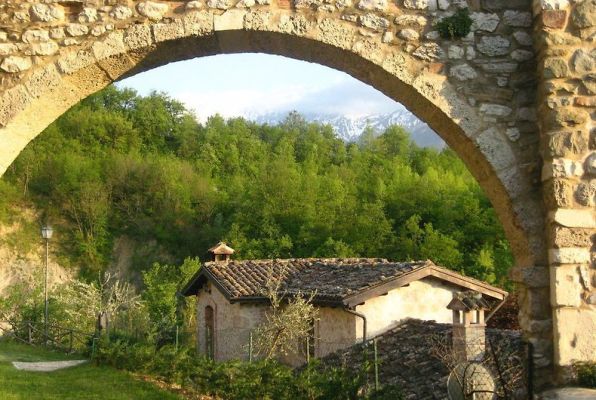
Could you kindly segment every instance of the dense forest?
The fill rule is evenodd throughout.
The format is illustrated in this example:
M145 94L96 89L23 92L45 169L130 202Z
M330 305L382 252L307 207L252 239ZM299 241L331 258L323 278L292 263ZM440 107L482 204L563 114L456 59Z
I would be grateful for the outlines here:
M142 245L137 250L134 268L142 272L154 262L179 263L188 256L204 257L205 250L219 240L227 240L237 251L236 258L315 257L383 257L399 260L432 258L436 263L492 283L505 285L512 257L494 210L471 175L452 151L417 147L403 129L395 125L382 132L365 131L358 143L346 143L336 137L330 126L306 122L298 113L290 113L279 126L259 125L240 118L227 120L215 115L202 125L184 105L158 92L144 97L131 90L111 87L86 99L62 116L24 150L0 181L0 219L9 217L8 208L27 204L40 212L40 218L53 224L63 238L59 252L62 261L80 269L81 277L92 277L109 266L115 239L126 235Z

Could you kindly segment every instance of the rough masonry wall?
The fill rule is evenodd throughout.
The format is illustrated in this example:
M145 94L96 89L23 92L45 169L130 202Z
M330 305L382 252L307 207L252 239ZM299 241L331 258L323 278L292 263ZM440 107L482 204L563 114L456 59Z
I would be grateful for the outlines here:
M544 163L542 177L545 203L548 210L547 225L549 237L550 298L552 305L555 365L566 368L575 361L589 360L596 361L596 254L595 250L596 228L596 126L594 122L596 118L596 0L571 1L563 0L543 0L535 4L536 23L535 30L541 76L540 93L540 122ZM564 371L560 371L559 378L564 379Z
M197 349L200 354L206 355L205 332L205 307L210 306L214 309L214 358L218 361L225 361L235 359L248 360L248 348L251 332L264 321L266 307L261 305L230 303L213 285L209 283L197 294Z

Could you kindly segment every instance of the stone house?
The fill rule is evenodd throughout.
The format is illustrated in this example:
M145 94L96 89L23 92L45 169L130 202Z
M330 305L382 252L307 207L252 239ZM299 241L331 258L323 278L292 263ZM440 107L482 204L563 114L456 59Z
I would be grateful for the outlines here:
M321 357L386 332L408 318L448 323L452 322L452 311L447 308L455 293L464 290L474 290L480 294L494 312L509 294L501 289L438 266L430 261L404 262L393 262L383 259L352 258L348 259L319 259L231 260L233 250L222 242L210 250L213 261L205 263L181 291L184 296L197 296L197 344L199 352L220 361L249 358L247 348L252 330L264 322L269 308L268 300L263 294L266 283L271 276L282 281L282 290L286 295L314 293L313 303L318 309L319 320L313 322L313 333L308 348L302 343L296 343L296 354L281 360L293 366L302 364L308 356Z

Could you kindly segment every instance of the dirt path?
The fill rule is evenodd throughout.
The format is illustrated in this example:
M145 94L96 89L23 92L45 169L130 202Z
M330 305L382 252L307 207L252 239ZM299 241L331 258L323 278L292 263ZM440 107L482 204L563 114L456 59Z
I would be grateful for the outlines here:
M87 360L69 360L67 361L62 361L40 362L12 362L14 367L19 370L31 371L44 372L48 372L71 367L79 365L87 362Z

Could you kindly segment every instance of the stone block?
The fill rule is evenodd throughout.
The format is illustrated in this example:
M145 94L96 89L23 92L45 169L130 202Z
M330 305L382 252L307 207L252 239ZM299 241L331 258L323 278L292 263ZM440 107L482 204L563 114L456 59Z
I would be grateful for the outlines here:
M560 29L564 28L566 24L567 14L567 10L546 10L542 12L542 22L545 27L555 29Z
M184 25L182 20L178 19L170 23L160 23L152 25L154 36L156 43L158 43L170 40L174 40L185 36L185 32Z
M244 16L248 13L244 10L229 10L222 14L223 15L214 16L214 30L217 31L235 30L239 30L243 29L244 21Z
M212 32L214 28L213 21L213 14L206 12L197 11L187 12L183 19L184 26L187 35L192 36L203 36Z
M552 230L551 237L553 246L558 247L583 247L587 248L591 247L596 240L596 234L589 229L571 228L556 226Z
M26 84L27 89L33 97L40 97L42 94L52 90L59 86L61 79L59 72L54 64L50 64L34 71L29 78Z
M68 53L60 59L58 60L57 64L60 72L66 74L71 74L79 70L92 64L96 61L93 55L89 52L80 50L82 51Z
M547 140L545 140L547 146L546 153L553 157L575 157L584 155L588 150L588 141L583 131L574 130L576 131L566 131L556 132L549 136Z
M569 69L568 64L566 60L561 58L548 58L544 60L543 71L543 77L546 79L550 79L567 77L569 74Z
M478 147L496 171L503 170L510 166L514 163L515 159L514 155L506 138L499 130L494 127L484 131L475 139Z
M572 16L572 20L575 26L579 28L588 28L592 27L596 25L596 0L584 0L578 4L573 12Z
M589 248L560 248L556 249L549 249L549 262L552 264L573 264L590 263L590 252Z
M555 267L550 267L551 291L551 298L550 300L553 307L579 307L582 302L582 295L583 289L580 280L577 265L563 265Z
M565 209L561 208L549 214L549 219L564 227L573 228L588 228L592 229L596 228L596 214L593 210L579 209Z
M574 207L573 198L573 187L571 182L565 179L559 179L555 178L548 181L544 182L543 186L545 202L546 206L551 209Z
M596 308L573 308L563 307L554 310L553 326L555 347L555 364L559 366L566 366L578 361L596 361L596 353L594 350L594 343L596 343Z
M126 48L124 44L123 33L119 31L109 33L104 40L95 42L92 47L92 51L94 56L98 60L104 59L108 57L126 52Z
M144 48L152 45L153 41L150 27L146 25L137 24L132 26L125 30L123 37L124 45L129 49L134 50Z
M542 180L545 181L552 178L564 178L576 176L576 177L580 177L584 174L584 170L581 162L568 159L561 158L557 158L549 162L545 162L542 169Z
M26 107L26 106L31 100L30 94L26 89L24 85L19 85L0 93L0 126L6 126L11 119Z

